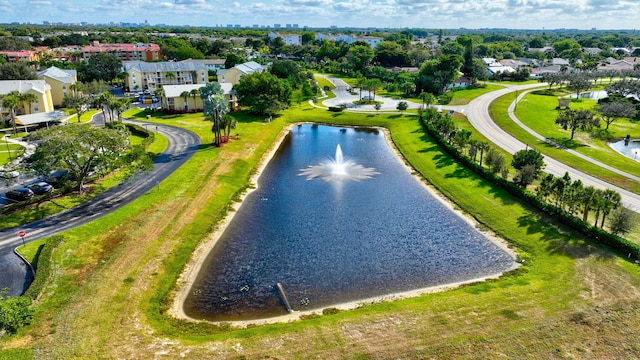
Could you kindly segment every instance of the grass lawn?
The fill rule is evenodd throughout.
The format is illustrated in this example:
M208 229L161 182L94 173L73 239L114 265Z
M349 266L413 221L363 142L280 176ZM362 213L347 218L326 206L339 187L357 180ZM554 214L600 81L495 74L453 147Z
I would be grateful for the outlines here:
M85 112L80 116L80 121L81 123L85 123L90 122L94 114L96 114L101 111L93 109ZM75 110L68 108L62 108L61 110L65 112L69 116L73 115L73 117L70 117L68 120L69 123L77 123L78 119Z
M602 129L596 129L591 133L576 131L573 141L570 137L570 130L564 130L554 123L559 113L555 108L557 101L556 97L531 94L526 95L524 99L518 103L516 115L523 123L538 133L555 142L607 164L635 175L640 176L640 167L637 162L619 154L607 145L607 139L622 140L628 133L633 138L640 138L640 129L635 122L625 119L619 119L611 124L608 132L604 128L604 122ZM594 109L598 103L594 100L581 99L570 103L572 109Z
M24 151L24 149L21 145L10 143L4 140L0 140L0 166L6 165L8 163L13 159L19 156L21 156Z
M630 191L640 193L640 184L617 174L597 166L539 140L528 133L510 119L507 113L507 108L514 98L514 94L508 94L501 97L492 103L489 110L494 121L502 128L513 136L535 148L545 155L551 157L591 175L602 179ZM538 99L530 101L526 99L518 103L516 114L525 118L527 123L549 135L558 138L563 135L567 138L570 137L554 123L550 125L554 110L549 110L547 105L536 105ZM621 155L609 156L600 154L599 160L610 165L619 162L630 164L621 168L634 174L636 170L630 170L630 166L637 168L637 163L631 164L633 160L625 158ZM581 106L590 107L589 101L571 103L574 109ZM564 142L570 147L579 148L577 140L573 142ZM548 129L542 129L543 124L547 125ZM551 100L541 99L541 103ZM591 156L592 150L586 154ZM557 106L557 99L551 97L555 101ZM589 139L580 137L583 141ZM524 112L529 111L529 116Z
M204 145L188 162L152 192L108 216L65 233L65 240L54 254L56 264L48 288L36 305L36 322L13 338L3 338L2 347L14 352L24 351L40 358L206 358L227 359L260 358L298 359L303 358L342 359L420 358L585 358L640 358L637 339L640 332L640 268L562 228L558 228L443 154L411 115L334 113L300 104L266 124L243 113L237 114L239 139L219 149ZM168 303L165 299L182 268L200 242L207 238L247 184L249 176L286 124L301 121L388 127L393 142L413 167L459 207L509 242L517 251L523 267L499 279L409 299L362 306L355 310L289 323L229 330L224 326L185 323L160 315ZM209 122L197 116L153 117L153 121L186 127L203 136L203 144L210 140Z
M450 91L453 95L452 99L448 105L465 105L475 98L492 91L498 90L502 88L502 86L493 84L486 84L484 88L463 89L465 90Z

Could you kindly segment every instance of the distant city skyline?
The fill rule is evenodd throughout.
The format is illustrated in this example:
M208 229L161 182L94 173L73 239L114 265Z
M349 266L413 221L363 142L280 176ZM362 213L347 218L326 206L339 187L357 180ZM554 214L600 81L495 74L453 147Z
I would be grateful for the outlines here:
M454 29L499 28L540 30L564 28L586 30L594 28L600 30L613 29L634 30L640 17L640 6L632 0L462 0L258 0L224 2L219 0L0 0L3 10L0 16L0 23L26 23L41 24L48 22L104 24L113 23L147 23L151 25L163 24L177 26L217 26L238 25L242 27L265 26L296 24L301 28L305 26L312 27L407 28Z

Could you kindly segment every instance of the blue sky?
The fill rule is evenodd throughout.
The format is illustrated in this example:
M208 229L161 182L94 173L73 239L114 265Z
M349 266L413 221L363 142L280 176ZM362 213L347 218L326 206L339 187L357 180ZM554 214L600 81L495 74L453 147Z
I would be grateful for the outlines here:
M461 27L476 28L555 29L559 28L598 29L635 29L640 18L640 7L637 0L248 0L229 1L225 0L0 0L0 23L29 22L40 24L44 21L106 23L130 22L156 24L207 26L238 24L242 26L284 24L288 23L314 27L342 26L365 27L407 27L452 29Z

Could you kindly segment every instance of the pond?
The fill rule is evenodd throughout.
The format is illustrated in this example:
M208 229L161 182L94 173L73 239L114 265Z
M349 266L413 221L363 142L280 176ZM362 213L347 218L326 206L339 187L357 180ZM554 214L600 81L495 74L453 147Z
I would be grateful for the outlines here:
M276 284L281 284L292 309L298 311L326 308L338 304L497 275L514 268L515 261L512 255L490 240L433 194L412 174L387 143L384 133L375 129L330 127L305 124L293 127L259 178L257 189L248 195L204 262L186 298L183 309L188 317L217 321L261 319L287 314L286 305Z
M589 91L580 93L579 99L580 98L597 100L602 99L608 97L608 93L606 91L602 90L597 90L599 91ZM568 97L572 98L577 98L577 94L573 94Z
M626 146L624 140L613 143L609 143L609 146L618 152L628 157L637 161L640 161L640 140L631 140Z

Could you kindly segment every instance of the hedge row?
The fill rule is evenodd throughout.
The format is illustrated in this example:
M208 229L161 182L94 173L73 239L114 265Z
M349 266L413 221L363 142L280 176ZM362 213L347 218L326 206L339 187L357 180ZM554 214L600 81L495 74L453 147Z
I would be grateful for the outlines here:
M640 259L640 245L636 244L618 236L605 231L586 222L585 222L560 208L544 201L525 189L495 174L488 169L477 163L450 144L427 122L420 116L419 120L423 128L438 144L446 153L485 179L543 213L555 219L560 223L567 226L580 233L625 255L629 255L636 259Z
M155 138L155 133L147 130L141 126L136 124L129 123L125 123L128 130L133 136L137 136L143 138L142 144L145 148L154 142Z
M39 250L39 253L36 259L32 265L36 271L37 275L28 289L22 296L26 297L34 301L43 289L50 275L52 254L54 249L64 240L64 236L60 235L54 235L49 238Z

